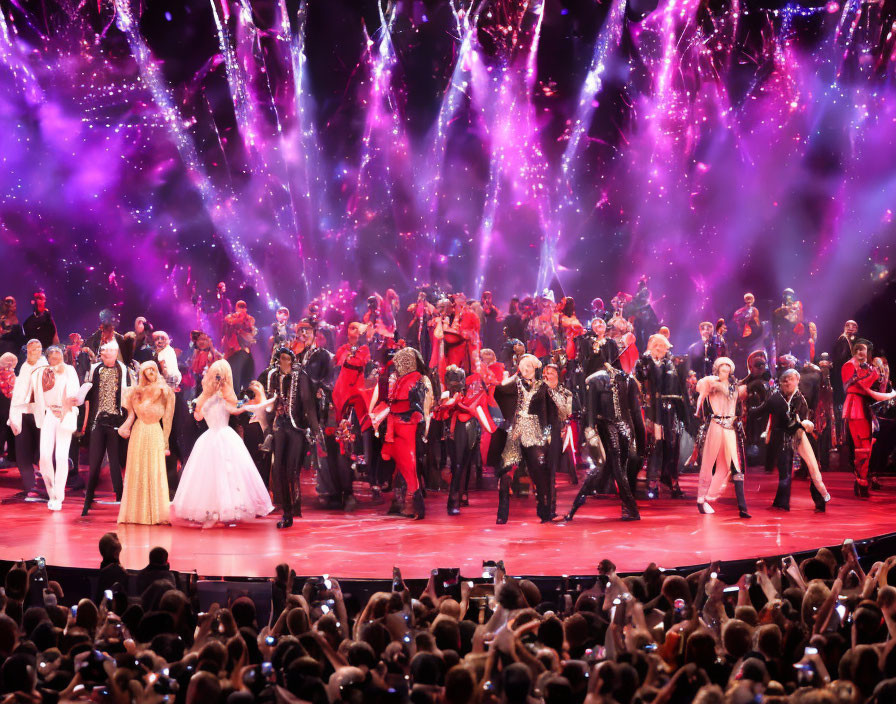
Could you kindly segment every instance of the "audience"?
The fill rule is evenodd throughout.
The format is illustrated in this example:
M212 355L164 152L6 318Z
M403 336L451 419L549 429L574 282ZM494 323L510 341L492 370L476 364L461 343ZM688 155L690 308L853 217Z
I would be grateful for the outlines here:
M177 580L163 548L152 548L148 566L132 577L120 565L121 544L112 532L98 542L102 558L98 599L81 598L71 609L59 584L49 581L45 567L18 563L8 571L0 601L0 688L3 703L91 701L115 704L237 704L244 702L511 704L611 704L699 702L703 704L848 704L896 702L896 557L872 564L866 574L851 541L844 543L839 558L827 549L805 560L757 561L755 571L729 586L722 581L723 565L716 563L691 574L675 574L650 565L641 575L619 576L610 560L601 561L594 583L546 593L535 582L508 577L500 564L492 581L449 585L431 578L422 593L413 597L398 573L392 591L375 593L364 603L327 576L299 582L286 564L276 566L269 622L260 624L255 602L241 593L200 613L195 580Z

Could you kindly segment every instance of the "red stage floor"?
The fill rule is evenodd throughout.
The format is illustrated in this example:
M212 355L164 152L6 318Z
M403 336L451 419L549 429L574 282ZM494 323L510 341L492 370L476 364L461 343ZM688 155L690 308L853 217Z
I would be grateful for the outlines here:
M445 514L445 493L431 494L427 500L428 519L419 521L384 515L386 505L371 506L365 485L358 485L360 508L351 515L312 508L313 488L305 487L305 514L290 531L277 531L274 516L233 527L205 529L187 527L116 525L118 506L96 505L88 518L80 518L83 498L75 494L66 500L62 512L49 512L44 504L11 503L2 507L6 528L0 540L0 558L15 559L44 555L50 565L98 567L97 539L106 531L117 531L123 544L123 562L128 569L144 567L150 547L165 546L174 569L221 576L270 576L276 563L286 561L300 574L331 574L341 577L390 577L393 564L401 567L406 577L424 578L433 567L461 567L464 574L476 575L484 559L503 559L510 573L536 575L593 574L600 558L609 557L623 570L639 570L653 560L662 566L689 565L717 559L735 559L792 552L840 542L845 538L863 539L893 531L893 502L896 486L891 478L870 501L853 498L851 474L831 473L825 479L833 498L826 514L814 514L806 481L795 481L791 513L769 511L777 481L756 468L747 477L748 502L753 519L739 519L732 494L716 503L716 515L698 515L694 499L641 502L642 521L621 523L619 502L611 499L590 499L570 524L540 525L535 516L534 498L513 499L509 524L495 526L495 492L472 492L471 505L457 518ZM18 474L12 470L0 475L0 499L14 493ZM562 477L557 510L564 514L576 491ZM687 475L682 483L690 498L695 496L696 475Z

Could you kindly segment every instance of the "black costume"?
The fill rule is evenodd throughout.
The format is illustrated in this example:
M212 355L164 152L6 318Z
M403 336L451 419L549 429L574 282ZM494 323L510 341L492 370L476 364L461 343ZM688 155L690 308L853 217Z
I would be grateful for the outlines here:
M93 385L88 394L87 399L89 403L89 474L82 516L86 516L93 501L104 456L108 455L110 475L115 493L116 501L121 501L123 487L121 469L122 446L125 442L118 433L118 429L126 420L128 413L124 406L124 390L133 386L129 372L123 363L115 362L110 368L101 363L93 365L88 373L87 380Z
M267 377L267 396L278 394L274 412L274 454L273 473L280 486L280 492L283 505L283 518L278 524L278 528L287 528L292 525L294 513L301 517L300 470L312 436L318 436L320 431L316 407L310 380L306 370L295 366L290 373L284 375L278 367L271 370Z
M641 385L644 396L645 414L647 419L662 429L660 439L654 434L653 446L650 452L647 471L648 489L648 498L658 498L658 484L660 480L670 488L673 498L684 498L678 482L680 438L687 415L686 384L681 367L675 365L672 356L668 353L657 363L649 353L645 353L639 359L635 368L635 376Z
M632 490L632 479L627 472L630 457L642 454L645 443L645 429L640 409L641 400L637 384L631 376L608 365L603 369L589 376L586 382L587 390L583 431L586 442L585 446L596 466L590 471L565 518L569 522L595 488L605 483L609 473L615 481L622 504L622 520L639 520L640 516Z
M789 511L794 458L798 456L794 448L793 438L802 428L800 421L808 419L808 404L798 389L789 400L784 398L780 390L776 389L764 403L749 412L749 417L757 417L763 420L770 415L771 417L767 451L777 465L779 476L778 488L772 506ZM825 507L824 498L810 481L810 492L817 510L823 511Z
M503 414L506 427L493 435L489 451L489 464L496 467L499 494L497 524L506 523L509 515L510 488L514 470L524 458L535 485L537 496L537 515L544 522L551 521L551 503L552 489L549 485L550 473L547 464L547 447L552 425L558 421L557 407L553 399L553 393L542 380L524 380L519 376L510 381L497 386L494 391L495 399ZM491 460L500 451L500 460Z

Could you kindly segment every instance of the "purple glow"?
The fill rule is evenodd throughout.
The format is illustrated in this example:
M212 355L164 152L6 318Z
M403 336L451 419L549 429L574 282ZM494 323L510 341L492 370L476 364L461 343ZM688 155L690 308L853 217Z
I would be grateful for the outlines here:
M44 19L0 2L0 236L15 286L43 285L77 319L75 299L84 302L86 325L101 306L181 318L184 327L203 323L193 303L223 279L252 296L256 315L283 302L296 309L324 290L398 289L402 295L427 282L476 294L489 287L500 301L557 284L581 301L633 288L639 276L647 275L660 319L679 330L703 318L730 314L748 289L767 302L791 285L827 334L891 274L896 173L894 166L893 38L867 2L759 11L738 0L712 12L699 0L671 0L635 22L632 3L615 0L587 10L598 17L588 35L570 11L546 0L424 3L414 0L379 6L379 16L346 17L337 47L324 54L315 40L338 10L278 0L266 16L248 0L189 2L190 14L169 6L154 18L137 14L142 2L77 3L46 32ZM419 78L420 52L436 44L425 81ZM156 25L185 38L175 52L164 42ZM552 58L567 42L569 57Z

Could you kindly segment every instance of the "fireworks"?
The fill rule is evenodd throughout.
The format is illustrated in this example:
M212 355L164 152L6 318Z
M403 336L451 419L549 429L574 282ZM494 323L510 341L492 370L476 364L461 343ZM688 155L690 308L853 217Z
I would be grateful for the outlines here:
M894 203L892 57L896 41L877 5L854 1L764 10L737 0L710 5L694 0L671 0L652 10L619 0L568 10L549 0L456 0L371 4L355 11L338 3L285 0L257 6L249 0L193 0L168 7L129 0L67 1L57 15L29 15L19 6L0 2L0 231L20 286L64 287L88 311L115 304L125 313L170 315L172 301L184 327L196 324L196 302L223 279L258 306L303 305L324 290L412 289L428 284L477 294L486 286L503 298L556 285L584 300L632 288L638 277L648 275L661 318L675 328L734 306L748 287L767 299L794 285L816 319L836 318L890 275Z

